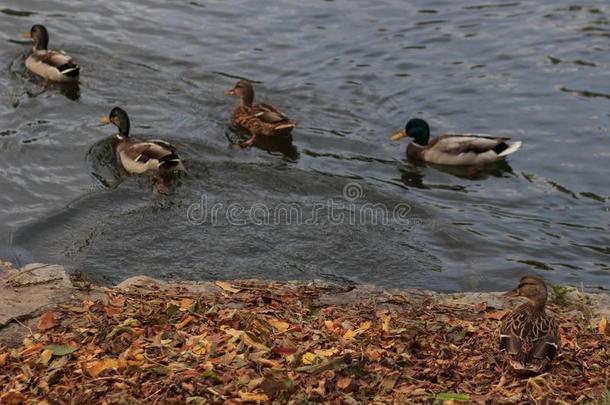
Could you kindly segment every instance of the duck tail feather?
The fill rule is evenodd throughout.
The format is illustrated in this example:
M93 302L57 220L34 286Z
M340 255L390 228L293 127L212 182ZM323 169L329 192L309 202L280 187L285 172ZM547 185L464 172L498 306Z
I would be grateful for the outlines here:
M508 144L508 147L502 151L498 154L498 157L504 157L509 155L517 151L521 148L522 144L522 142L520 141L516 141L516 142Z

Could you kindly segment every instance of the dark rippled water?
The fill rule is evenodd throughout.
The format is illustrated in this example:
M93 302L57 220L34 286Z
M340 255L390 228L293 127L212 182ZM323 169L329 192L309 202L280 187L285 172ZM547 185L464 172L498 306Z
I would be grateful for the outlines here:
M185 279L237 278L318 279L443 290L495 290L510 287L522 273L535 272L555 283L610 287L610 215L608 169L610 161L610 5L599 1L482 2L478 1L223 1L81 1L77 7L53 0L42 2L8 0L1 5L0 146L0 256L22 262L34 260L62 263L99 281L114 282L136 274ZM387 138L411 116L425 117L437 133L458 131L490 133L524 140L524 147L505 164L475 172L416 165L404 159L405 144L391 144ZM152 194L149 179L122 177L110 150L111 127L98 127L98 118L119 104L130 113L134 135L161 137L176 143L189 171L173 194L166 198ZM234 145L241 135L229 126L234 100L224 95L239 76L253 80L260 98L278 105L299 122L292 145L269 144L245 150ZM79 89L46 87L23 71L27 46L18 35L40 21L49 27L52 45L63 47L83 65ZM405 217L388 216L384 224L349 219L369 203L384 208L407 207ZM309 223L281 216L282 204L299 212ZM226 214L235 206L242 208L230 219ZM210 213L212 206L220 207L215 220ZM210 216L200 217L205 205Z

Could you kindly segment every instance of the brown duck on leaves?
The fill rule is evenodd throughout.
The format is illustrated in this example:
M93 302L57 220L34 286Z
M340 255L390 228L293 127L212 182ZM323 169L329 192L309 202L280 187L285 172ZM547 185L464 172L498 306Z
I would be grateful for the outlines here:
M227 94L240 97L240 100L233 112L232 119L238 125L248 130L251 136L248 140L240 143L241 146L248 146L255 142L257 136L289 136L296 124L287 117L283 112L271 105L266 103L254 104L254 90L251 83L246 80L239 80L233 89L229 90Z
M547 288L543 279L536 276L529 275L521 278L518 287L504 295L511 297L526 297L528 301L520 305L504 320L500 330L500 350L505 353L509 367L518 374L537 374L545 371L555 358L559 347L559 341L558 324L555 318L544 309L547 299Z

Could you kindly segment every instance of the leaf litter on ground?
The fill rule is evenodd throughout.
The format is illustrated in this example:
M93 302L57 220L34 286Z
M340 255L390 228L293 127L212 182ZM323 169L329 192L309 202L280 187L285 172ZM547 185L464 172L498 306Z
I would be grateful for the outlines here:
M564 308L554 308L561 320L562 349L556 365L545 374L527 379L509 374L497 349L497 327L507 312L482 305L451 305L437 303L434 298L395 293L382 300L374 297L330 304L318 300L323 295L340 296L343 288L302 283L218 282L219 293L214 296L193 294L183 290L161 291L135 287L109 290L105 300L83 302L81 306L61 306L45 312L40 319L37 333L24 339L20 348L0 347L0 404L38 403L166 404L239 403L448 403L601 403L605 400L610 362L610 339L604 319L596 330L584 321L569 318Z

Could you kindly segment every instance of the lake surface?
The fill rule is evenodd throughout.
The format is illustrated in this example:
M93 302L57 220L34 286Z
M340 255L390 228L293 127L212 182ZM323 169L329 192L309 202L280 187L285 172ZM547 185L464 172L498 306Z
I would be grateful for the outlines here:
M524 273L536 273L555 283L610 289L610 4L599 1L490 2L486 1L268 1L81 1L77 7L58 1L7 0L1 11L0 140L0 256L23 263L33 260L60 263L97 281L113 283L137 274L176 279L255 278L314 279L395 287L422 287L445 291L507 289ZM388 137L414 115L427 119L434 133L481 132L523 140L524 146L505 163L477 172L414 164L405 158L405 143L391 143ZM116 128L98 126L99 119L118 104L130 114L133 135L164 138L176 144L188 170L169 197L155 195L147 177L126 177L118 169L109 142ZM224 95L240 77L254 82L258 99L276 104L299 123L292 145L272 143L243 150L235 144L245 137L229 124L235 99ZM70 52L83 66L79 89L46 86L23 70L28 46L18 35L36 22L47 25L51 44Z

